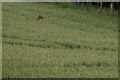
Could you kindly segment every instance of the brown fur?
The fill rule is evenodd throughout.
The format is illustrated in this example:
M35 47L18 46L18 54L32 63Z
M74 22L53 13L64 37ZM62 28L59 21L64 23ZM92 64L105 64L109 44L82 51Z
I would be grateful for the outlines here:
M31 19L36 20L34 19L39 20L44 18L40 15L36 18L25 17L27 18L25 19Z
M38 20L42 19L44 18L40 15L35 19Z

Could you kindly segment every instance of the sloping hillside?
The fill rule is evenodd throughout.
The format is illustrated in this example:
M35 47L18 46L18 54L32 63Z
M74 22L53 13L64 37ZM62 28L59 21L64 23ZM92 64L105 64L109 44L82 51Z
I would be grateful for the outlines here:
M3 77L20 77L24 78L29 77L35 78L48 77L63 77L68 77L89 78L89 77L93 78L98 77L96 78L103 77L118 77L117 73L118 69L118 62L117 64L118 58L118 27L117 18L113 18L105 16L101 16L97 14L92 14L82 10L66 9L58 8L54 5L45 4L41 3L17 3L13 2L15 3L3 3L3 17L2 32L3 38ZM42 15L44 19L39 20L35 20L35 18L40 14Z

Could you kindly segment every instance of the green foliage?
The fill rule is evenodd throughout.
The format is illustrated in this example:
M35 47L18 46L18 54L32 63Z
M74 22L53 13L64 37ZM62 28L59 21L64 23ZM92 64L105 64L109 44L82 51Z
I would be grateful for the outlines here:
M58 6L62 8L69 8L76 9L78 7L74 4L76 3L65 2L61 2Z
M110 8L103 7L102 13L100 14L100 12L97 5L90 5L89 3L87 4L81 3L83 2L79 3L81 5L78 6L73 2L74 3L70 2L61 2L57 5L54 6L56 6L64 9L65 8L79 10L85 10L90 13L94 13L95 15L95 13L100 15L102 14L103 16L107 16L118 17L118 11L114 9L113 8L113 12L111 16Z
M91 13L86 12L88 11L80 10L76 10L69 8L62 8L54 6L49 4L37 3L3 3L3 13L2 20L3 18L2 31L2 35L3 39L2 40L3 44L2 48L3 56L3 78L8 78L6 77L13 78L29 78L72 78L107 78L118 77L118 62L117 64L118 58L118 27L117 18L114 17L114 18L106 16L102 16L97 14ZM32 18L36 18L40 13L42 15L44 19L40 20L36 20ZM26 17L31 17L27 20Z

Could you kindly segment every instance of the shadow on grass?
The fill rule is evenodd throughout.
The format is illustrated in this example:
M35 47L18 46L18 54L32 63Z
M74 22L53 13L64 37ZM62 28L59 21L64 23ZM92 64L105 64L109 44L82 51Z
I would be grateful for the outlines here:
M18 37L12 36L7 36L3 34L3 38L16 39L23 40L21 42L13 41L4 41L3 39L3 43L13 45L22 45L20 46L24 45L32 47L36 47L49 48L53 48L57 49L60 48L75 49L75 48L77 49L81 49L96 50L104 50L113 51L117 51L117 49L113 49L100 47L93 47L87 46L76 44L65 42L61 43L56 41L52 41L40 40L35 40L23 39ZM33 43L35 42L39 43L37 44ZM27 40L29 43L26 43Z

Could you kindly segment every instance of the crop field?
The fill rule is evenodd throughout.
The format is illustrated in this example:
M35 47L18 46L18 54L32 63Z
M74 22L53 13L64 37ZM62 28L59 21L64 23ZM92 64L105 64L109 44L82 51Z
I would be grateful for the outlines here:
M90 13L84 10L79 9L79 10L67 8L62 8L55 5L48 4L42 3L37 3L21 2L23 3L15 2L5 2L7 3L2 3L2 77L5 78L61 78L114 78L118 77L118 22L117 18L108 16L104 16L94 13ZM35 19L39 14L43 16L44 19L36 20Z

